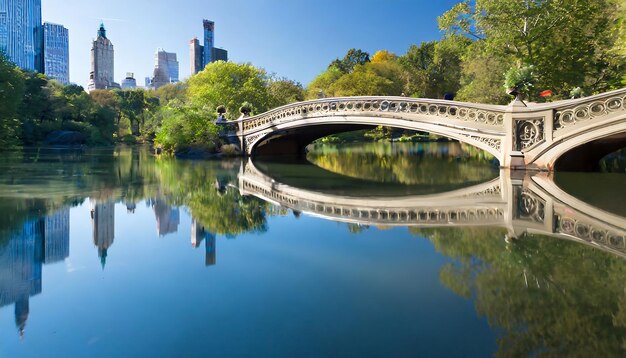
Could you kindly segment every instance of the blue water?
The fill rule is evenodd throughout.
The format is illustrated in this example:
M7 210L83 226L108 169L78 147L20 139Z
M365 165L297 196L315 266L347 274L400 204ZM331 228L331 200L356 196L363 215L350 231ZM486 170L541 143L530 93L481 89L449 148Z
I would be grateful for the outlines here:
M27 153L0 164L0 193L3 217L0 221L0 356L5 357L427 357L478 357L498 355L526 356L544 352L560 355L622 356L626 339L626 255L572 241L531 234L516 242L504 241L506 230L501 227L410 227L352 223L278 206L260 199L240 196L238 179L242 172L239 161L190 162L162 159L157 161L145 152L126 148L113 152L88 152L73 156L38 158ZM258 167L284 170L276 175L294 186L298 179L284 165L262 164ZM309 168L312 177L338 176ZM367 198L365 181L359 183L358 196ZM373 182L370 196L375 202L380 186ZM25 166L31 169L26 177L19 177ZM492 180L493 171L487 170L484 181ZM292 172L303 174L301 163ZM400 193L412 191L398 184ZM458 178L454 178L453 190L458 190ZM346 183L356 183L353 174ZM383 195L391 191L387 182ZM473 170L471 181L479 180ZM49 166L61 168L55 174Z

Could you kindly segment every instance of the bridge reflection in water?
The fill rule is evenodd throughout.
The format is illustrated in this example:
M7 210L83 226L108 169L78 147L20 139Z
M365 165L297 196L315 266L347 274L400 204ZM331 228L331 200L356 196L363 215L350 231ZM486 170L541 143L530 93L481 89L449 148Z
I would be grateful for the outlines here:
M311 215L336 221L364 225L423 227L459 227L480 226L505 228L508 232L505 239L510 240L521 239L528 234L544 235L592 246L619 256L626 259L626 218L608 212L584 202L561 190L554 182L551 174L543 172L539 173L501 170L499 178L481 184L437 194L391 197L361 197L320 192L281 183L260 171L250 159L242 166L239 177L239 190L242 195L251 195L280 206Z

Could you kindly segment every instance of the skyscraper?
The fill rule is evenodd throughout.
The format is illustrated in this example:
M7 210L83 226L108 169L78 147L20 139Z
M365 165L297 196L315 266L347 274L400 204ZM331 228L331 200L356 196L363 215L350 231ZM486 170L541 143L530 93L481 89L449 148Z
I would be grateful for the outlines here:
M214 22L209 20L203 20L204 36L204 65L208 64L208 63L212 62L212 50L214 46Z
M112 42L107 38L105 29L102 22L97 33L97 37L93 42L91 52L91 68L90 77L88 85L88 90L121 88L119 84L114 82L114 48Z
M166 84L178 82L179 78L179 64L175 53L169 53L159 48L155 56L155 64L154 75L151 82L153 87L156 89Z
M198 38L193 38L190 42L190 63L191 61L190 72L191 74L195 74L203 70L204 66L204 62L203 60L204 56L203 52L204 46L200 44Z
M41 0L0 0L0 52L3 52L8 58L11 61L21 68L26 70L42 72L43 62L43 52Z
M44 52L43 71L47 76L64 84L69 84L69 36L68 31L64 26L50 23L44 23L43 28L43 46Z
M190 62L191 64L190 69L192 75L202 71L207 64L217 61L228 61L228 52L224 49L214 47L214 31L215 25L213 21L203 20L204 36L204 45L201 46L197 38L193 38L190 42Z

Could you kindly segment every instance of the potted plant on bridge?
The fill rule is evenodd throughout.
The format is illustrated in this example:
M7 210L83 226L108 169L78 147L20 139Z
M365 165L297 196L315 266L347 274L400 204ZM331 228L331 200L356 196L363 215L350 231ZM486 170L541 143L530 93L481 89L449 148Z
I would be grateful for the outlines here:
M514 96L516 100L522 101L525 97L529 96L530 92L533 87L535 82L534 67L532 64L527 66L517 67L513 67L508 70L505 75L505 83L504 85L508 94Z
M222 105L221 105L216 108L217 115L218 114L216 122L218 124L226 122L225 115L226 111L226 107Z
M241 106L239 110L244 117L249 116L252 111L253 107L250 103L246 101Z

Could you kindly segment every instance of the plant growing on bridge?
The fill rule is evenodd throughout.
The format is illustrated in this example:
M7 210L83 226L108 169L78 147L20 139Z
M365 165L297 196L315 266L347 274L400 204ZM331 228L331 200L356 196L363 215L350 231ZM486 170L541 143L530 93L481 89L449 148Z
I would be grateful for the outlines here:
M535 80L534 67L532 64L527 66L517 67L513 67L508 70L505 75L505 81L504 86L508 94L515 96L518 98L522 95L528 96L534 86Z
M219 114L223 114L226 113L226 107L222 105L221 105L216 108L216 112Z
M584 92L580 87L576 87L570 91L570 96L572 99L584 97Z

